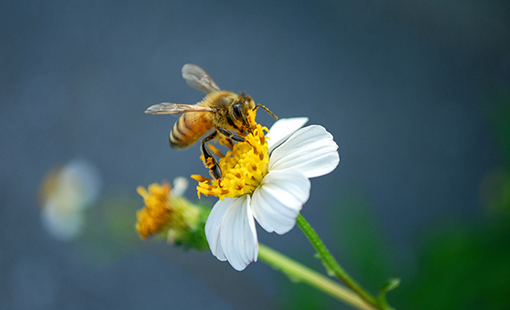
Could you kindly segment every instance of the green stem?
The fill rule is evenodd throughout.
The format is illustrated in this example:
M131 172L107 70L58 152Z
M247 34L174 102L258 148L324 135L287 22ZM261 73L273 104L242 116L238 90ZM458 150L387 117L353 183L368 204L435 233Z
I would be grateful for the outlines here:
M262 244L259 244L259 259L272 267L280 270L291 278L291 280L296 280L312 286L319 290L320 290L358 309L365 310L373 310L377 309L368 304L355 294L334 281L305 266L304 266L289 258Z
M373 297L350 277L343 269L334 258L324 244L315 231L304 218L300 213L297 218L297 224L315 248L328 272L333 274L362 299L377 308L379 308L374 297Z

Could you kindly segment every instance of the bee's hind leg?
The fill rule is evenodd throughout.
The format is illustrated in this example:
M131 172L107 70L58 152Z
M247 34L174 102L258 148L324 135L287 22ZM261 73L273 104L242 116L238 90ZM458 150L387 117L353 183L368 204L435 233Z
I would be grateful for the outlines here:
M222 175L222 174L221 170L216 160L212 154L210 149L207 147L206 142L207 142L213 139L217 136L217 131L215 131L201 141L201 150L204 157L204 163L207 168L210 169L210 175L215 179L221 179Z

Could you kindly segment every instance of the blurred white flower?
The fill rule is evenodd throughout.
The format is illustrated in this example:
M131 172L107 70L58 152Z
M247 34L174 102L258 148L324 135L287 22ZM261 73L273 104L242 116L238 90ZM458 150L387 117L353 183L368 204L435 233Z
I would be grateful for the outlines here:
M102 181L98 170L90 162L80 159L75 159L70 161L62 167L59 167L53 170L46 176L41 185L41 205L42 211L41 216L42 224L52 236L60 240L65 241L71 240L78 236L81 232L85 223L84 211L96 201L99 195Z

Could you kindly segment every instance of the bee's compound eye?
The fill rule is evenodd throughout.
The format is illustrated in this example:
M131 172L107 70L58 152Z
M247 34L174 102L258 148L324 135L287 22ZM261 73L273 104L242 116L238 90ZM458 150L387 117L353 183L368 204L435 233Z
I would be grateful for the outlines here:
M241 102L237 102L232 106L233 112L233 116L237 119L242 119L242 106Z

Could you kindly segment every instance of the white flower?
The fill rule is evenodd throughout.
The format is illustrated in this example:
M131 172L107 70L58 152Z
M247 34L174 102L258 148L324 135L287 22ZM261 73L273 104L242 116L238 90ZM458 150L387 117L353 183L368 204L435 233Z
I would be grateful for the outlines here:
M245 194L236 198L226 198L217 202L214 206L206 224L206 234L212 254L222 261L228 260L234 269L241 271L250 263L257 260L258 252L258 243L255 225L255 219L266 232L286 233L294 227L298 215L304 203L308 200L310 192L310 183L309 178L321 176L329 173L335 169L339 163L338 145L333 141L333 136L321 126L314 125L299 129L307 122L308 118L293 118L278 120L271 128L269 134L268 146L270 154L266 175L251 194Z

